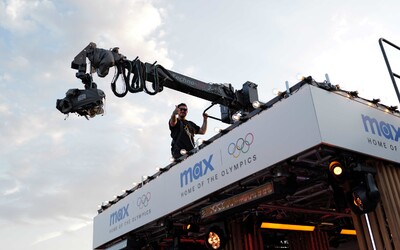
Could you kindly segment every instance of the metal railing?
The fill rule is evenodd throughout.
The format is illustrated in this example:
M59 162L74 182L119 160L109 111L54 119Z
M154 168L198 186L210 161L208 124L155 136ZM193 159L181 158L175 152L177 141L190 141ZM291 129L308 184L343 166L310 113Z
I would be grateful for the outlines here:
M400 75L393 72L390 65L388 58L385 51L383 43L385 43L399 50L400 52L400 47L390 42L383 38L380 38L379 41L380 46L389 72L393 85L395 89L396 94L400 104L400 95L399 90L397 86L395 77L400 79Z

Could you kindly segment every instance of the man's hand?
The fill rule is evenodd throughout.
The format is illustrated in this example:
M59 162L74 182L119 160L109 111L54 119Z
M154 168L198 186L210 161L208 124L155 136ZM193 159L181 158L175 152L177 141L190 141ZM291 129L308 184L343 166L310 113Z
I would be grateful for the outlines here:
M177 105L176 104L175 109L173 112L173 115L177 115L179 111L179 109Z
M169 121L170 126L173 127L177 124L177 117L176 117L179 111L179 109L177 105L176 104L175 109L173 112Z
M207 113L203 113L203 123L198 132L198 134L205 134L207 130L207 123L208 115Z

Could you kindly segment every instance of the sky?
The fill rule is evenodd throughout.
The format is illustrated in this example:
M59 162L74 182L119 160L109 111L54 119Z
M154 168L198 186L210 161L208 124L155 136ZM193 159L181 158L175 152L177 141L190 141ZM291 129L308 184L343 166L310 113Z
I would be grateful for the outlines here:
M399 104L378 43L380 37L400 45L399 14L400 2L396 0L378 1L283 0L279 1L195 0L188 1L164 0L0 0L0 232L0 245L10 250L24 249L43 250L92 249L93 220L101 203L112 199L141 180L142 176L155 174L156 168L168 165L170 156L170 141L168 120L176 104L186 102L189 108L188 118L198 124L202 122L201 112L211 104L207 101L165 88L162 92L152 96L143 93L129 94L123 98L114 97L110 87L113 73L103 79L94 75L94 80L106 95L105 115L88 120L72 113L68 118L55 108L56 100L64 98L67 89L83 87L70 65L74 57L92 41L99 47L107 49L119 47L122 54L132 60L138 56L144 62L157 62L166 68L208 83L231 83L235 89L241 89L244 82L249 81L257 83L259 99L265 102L273 98L273 89L285 89L285 80L292 86L299 81L297 77L310 75L318 81L324 81L326 72L333 83L346 90L357 90L362 98L380 98L382 103L391 106ZM223 128L228 125L210 119L207 134L195 138L207 139L216 134L214 128ZM388 55L395 73L400 60L400 51L388 49ZM208 113L219 117L219 108L214 108Z

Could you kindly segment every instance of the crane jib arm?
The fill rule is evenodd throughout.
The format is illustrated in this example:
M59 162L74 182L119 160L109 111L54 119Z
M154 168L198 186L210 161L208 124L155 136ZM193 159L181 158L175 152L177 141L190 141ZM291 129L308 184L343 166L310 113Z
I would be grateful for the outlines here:
M231 84L206 83L192 78L166 69L162 66L158 64L143 63L137 58L131 61L119 53L119 48L115 48L108 50L97 48L95 43L90 43L72 61L71 68L78 70L76 77L80 79L85 86L85 90L80 90L81 96L85 96L86 92L98 87L93 81L91 73L96 70L99 77L104 77L108 75L109 68L116 67L116 73L111 84L112 91L118 97L124 97L128 92L135 93L144 91L152 96L162 91L164 86L165 87L213 102L210 107L216 104L220 104L221 108L221 119L217 119L227 123L234 123L231 118L232 114L239 112L244 113L249 113L254 110L252 103L258 101L257 84L250 82L244 82L242 90L235 90ZM97 114L103 114L98 110L102 110L104 96L94 99L92 103L86 98L90 105L82 106L79 98L71 95L57 101L56 108L65 114L78 113L74 110L79 110L81 115L91 114L90 117L94 117ZM86 57L90 62L90 74L86 72ZM124 86L117 88L118 79L122 80ZM152 83L150 88L146 82Z
M235 101L235 91L231 84L223 85L225 84L206 83L184 75L168 70L157 68L157 72L160 78L159 80L162 85L171 89L204 99L209 101L228 106ZM149 63L145 63L146 73L146 80L154 83L154 71L155 65Z

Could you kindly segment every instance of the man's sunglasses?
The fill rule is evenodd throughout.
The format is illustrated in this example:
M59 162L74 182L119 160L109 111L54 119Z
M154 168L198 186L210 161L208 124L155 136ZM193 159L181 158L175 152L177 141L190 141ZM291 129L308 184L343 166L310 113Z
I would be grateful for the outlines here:
M180 108L180 111L187 111L187 109L185 108Z

